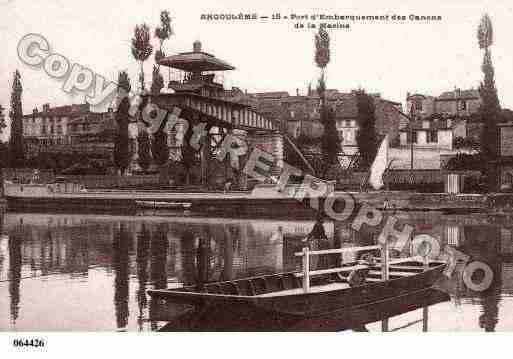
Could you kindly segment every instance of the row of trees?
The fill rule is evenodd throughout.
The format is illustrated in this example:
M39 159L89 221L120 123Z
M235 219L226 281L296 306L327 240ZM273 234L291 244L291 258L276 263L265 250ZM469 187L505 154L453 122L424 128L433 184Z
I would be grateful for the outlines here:
M317 93L320 99L320 120L323 127L323 132L320 138L311 138L305 135L301 135L295 140L300 149L319 145L322 158L322 165L318 166L314 164L314 168L317 176L326 179L333 179L333 175L339 171L331 171L339 167L338 155L342 152L341 143L336 126L336 109L327 104L326 93L326 79L325 70L330 61L330 40L329 35L323 27L315 35L315 47L314 60L317 66L320 70L320 74L317 83ZM358 112L358 121L359 129L356 140L360 155L358 166L363 169L367 169L372 162L376 154L378 142L377 135L375 129L375 107L373 98L363 90L359 90L356 95ZM287 152L286 157L294 163L300 163L299 157ZM311 89L309 85L309 94L311 93Z
M497 167L496 162L499 155L498 150L498 135L497 124L504 118L505 114L501 109L494 78L494 69L491 56L491 47L493 43L493 27L489 15L485 14L478 25L477 36L479 48L485 51L482 64L483 80L480 85L479 91L482 102L479 111L479 117L482 124L478 155L479 161L472 161L473 167L477 163L481 163L481 170L486 174L488 191L493 191L497 189L498 184ZM322 28L316 36L315 42L316 46L315 61L321 72L317 90L321 98L321 120L325 129L322 139L322 151L325 165L330 166L336 161L337 155L340 150L339 141L336 137L334 114L326 107L325 92L325 77L324 70L329 61L329 36ZM379 140L375 128L375 105L372 97L360 90L357 94L358 122L359 129L356 140L359 153L359 168L364 169L369 168L376 154ZM474 148L476 143L472 143Z
M10 109L11 133L8 146L2 145L0 149L2 166L21 167L26 166L25 159L23 136L22 107L22 94L23 90L20 73L17 69L13 78ZM121 71L118 77L118 87L119 101L116 116L116 120L118 127L118 132L116 136L113 157L114 164L121 174L125 173L130 163L132 155L130 151L129 126L130 120L128 94L131 90L130 80L126 71ZM169 149L167 145L167 135L162 127L151 139L146 130L142 130L137 137L139 164L146 171L152 162L160 165L166 163L169 156ZM140 70L139 79L142 91L145 87L143 64L154 51L150 41L149 27L145 24L135 26L131 45L132 56L140 63ZM158 40L160 45L155 54L156 63L165 56L163 48L164 43L173 33L169 11L162 11L160 17L160 26L155 29L155 36ZM158 66L154 66L151 89L152 93L159 93L164 86L164 81ZM4 108L0 106L0 134L6 126Z
M129 150L129 101L127 95L131 89L130 80L126 71L121 71L118 77L118 84L119 102L116 117L118 132L115 143L114 156L114 162L120 173L124 174L130 163L132 155ZM167 134L164 130L165 123L151 138L146 129L141 127L137 137L138 147L138 164L145 171L149 168L152 162L158 165L166 163L169 157L169 149L167 143ZM131 40L131 54L139 64L140 69L139 76L140 91L144 92L145 88L144 63L153 53L153 46L151 42L150 29L147 24L135 25L133 38ZM160 72L159 60L165 57L163 46L165 41L174 34L171 25L171 19L168 11L162 11L160 15L160 26L156 27L154 34L159 43L159 48L155 53L155 59L156 65L153 66L151 93L158 94L164 86L164 79ZM137 116L141 116L140 112Z

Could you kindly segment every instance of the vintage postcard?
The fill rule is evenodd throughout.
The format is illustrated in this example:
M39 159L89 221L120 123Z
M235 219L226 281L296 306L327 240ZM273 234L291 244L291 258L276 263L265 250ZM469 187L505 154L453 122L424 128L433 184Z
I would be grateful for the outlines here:
M1 169L0 228L0 332L11 336L6 344L12 352L42 352L50 344L46 332L102 332L117 336L156 332L513 332L513 45L513 8L505 1L358 2L354 1L126 1L0 0L0 165Z

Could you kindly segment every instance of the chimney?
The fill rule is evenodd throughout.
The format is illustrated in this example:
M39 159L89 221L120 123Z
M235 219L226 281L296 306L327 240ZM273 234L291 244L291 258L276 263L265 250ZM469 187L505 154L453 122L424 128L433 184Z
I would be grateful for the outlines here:
M38 110L37 107L33 109L33 113L34 115L38 114Z
M299 88L296 88L296 96L300 96L299 93Z
M43 112L49 112L50 108L50 105L51 104L47 103L43 105Z

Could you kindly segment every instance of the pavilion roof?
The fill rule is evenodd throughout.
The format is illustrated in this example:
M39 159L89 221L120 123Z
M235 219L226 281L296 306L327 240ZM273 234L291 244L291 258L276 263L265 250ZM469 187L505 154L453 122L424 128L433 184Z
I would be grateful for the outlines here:
M196 52L186 52L166 57L159 61L160 65L178 69L185 71L217 71L234 70L235 67L224 61L206 52Z

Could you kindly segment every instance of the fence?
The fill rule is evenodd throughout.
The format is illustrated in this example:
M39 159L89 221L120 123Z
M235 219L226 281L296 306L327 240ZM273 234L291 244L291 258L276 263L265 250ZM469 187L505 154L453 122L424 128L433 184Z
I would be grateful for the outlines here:
M389 170L384 174L383 179L386 188L393 190L399 190L403 189L414 190L422 192L440 192L444 191L444 183L446 183L448 173L454 174L458 174L460 178L479 178L480 171L454 171L432 170L417 170ZM337 189L342 190L358 190L366 180L369 172L354 172L337 179ZM463 189L460 185L460 191Z
M128 176L106 175L56 175L52 170L39 170L36 181L34 181L34 169L18 169L6 168L2 170L3 180L12 180L16 179L17 182L24 183L36 182L39 183L53 183L57 177L64 180L61 182L67 182L78 183L88 188L109 188L130 187L159 186L161 182L158 175L134 175Z
M121 176L112 176L90 175L67 175L58 177L63 178L67 181L82 184L87 188L108 188L131 187L158 186L161 184L158 175L143 175Z

